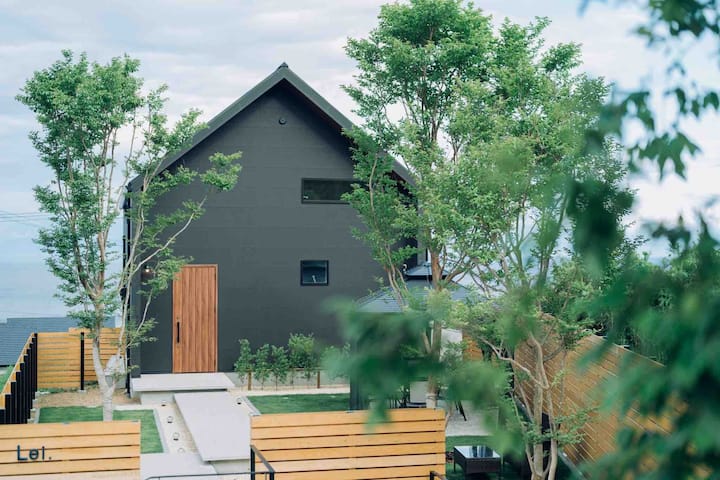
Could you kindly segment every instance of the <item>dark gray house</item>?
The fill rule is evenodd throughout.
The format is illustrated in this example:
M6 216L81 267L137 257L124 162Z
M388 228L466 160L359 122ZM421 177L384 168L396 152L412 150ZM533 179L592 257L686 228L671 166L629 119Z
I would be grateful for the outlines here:
M139 373L230 371L239 352L238 339L247 337L254 348L264 343L285 344L290 333L312 333L322 342L337 343L340 337L335 319L321 309L326 299L336 296L359 298L371 291L382 271L370 255L369 248L351 235L351 228L362 226L354 210L339 198L350 186L354 174L349 141L342 133L353 124L284 64L211 121L208 128L196 136L191 146L165 162L164 169L180 163L201 170L212 153L242 151L242 171L237 185L233 191L212 197L206 205L206 213L185 231L175 245L176 254L192 256L194 264L186 266L165 295L154 300L151 314L158 322L153 334L158 341L145 344L131 355L131 363L140 365ZM188 192L182 190L165 195L159 207L175 208ZM407 177L399 165L395 173L400 181Z

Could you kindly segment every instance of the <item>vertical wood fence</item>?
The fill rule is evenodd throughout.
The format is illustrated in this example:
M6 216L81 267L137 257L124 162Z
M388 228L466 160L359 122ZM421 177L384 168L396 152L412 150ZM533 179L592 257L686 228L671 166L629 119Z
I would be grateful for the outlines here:
M29 336L9 377L0 394L0 424L22 424L27 423L38 386L37 382L38 362L38 335L34 333Z
M72 389L81 388L81 378L86 382L97 381L92 358L92 339L88 337L87 330L73 328L65 332L42 332L38 334L38 389L57 388ZM116 328L103 328L101 335L100 356L104 366L110 357L117 352L117 345L120 329Z

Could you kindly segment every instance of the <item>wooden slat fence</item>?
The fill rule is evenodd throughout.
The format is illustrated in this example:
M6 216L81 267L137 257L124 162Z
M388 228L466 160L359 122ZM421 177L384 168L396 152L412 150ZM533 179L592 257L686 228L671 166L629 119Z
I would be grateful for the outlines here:
M87 330L73 328L65 332L42 332L38 334L38 388L42 389L53 388L79 388L80 382L80 372L81 332L85 332L84 345L84 382L96 381L92 358L92 339L88 337ZM101 335L101 358L104 365L110 357L117 352L117 345L120 329L116 328L103 328Z
M84 422L17 425L0 425L0 478L20 478L27 475L70 474L84 472L127 472L127 478L140 478L140 423L136 421L114 421L112 422Z
M24 424L28 421L37 389L37 380L38 344L37 333L30 334L8 379L0 392L0 424Z
M262 455L274 470L276 480L295 480L326 479L330 480L385 479L429 480L431 471L445 474L445 412L441 409L421 409L389 410L389 422L371 426L366 424L368 411L303 413L295 414L272 414L253 417L251 421L251 442L254 448L251 468L258 472L266 472L265 468L256 454Z
M618 375L619 370L626 360L632 362L647 362L658 368L665 368L660 364L617 345L612 345L602 359L581 370L575 365L588 351L606 340L601 337L593 335L583 338L575 350L568 352L563 364L563 357L559 355L547 362L548 377L552 381L565 367L564 385L564 402L560 403L562 397L560 384L556 385L551 391L557 415L565 415L590 407L595 407L600 403L602 385L609 378ZM644 430L668 432L670 427L670 419L666 418L642 419L636 410L631 410L626 418L620 419L615 413L609 414L591 411L589 421L580 429L584 437L580 443L564 447L564 451L573 463L592 462L615 449L615 436L622 427L628 425ZM532 360L532 352L528 345L516 350L516 359L529 368Z

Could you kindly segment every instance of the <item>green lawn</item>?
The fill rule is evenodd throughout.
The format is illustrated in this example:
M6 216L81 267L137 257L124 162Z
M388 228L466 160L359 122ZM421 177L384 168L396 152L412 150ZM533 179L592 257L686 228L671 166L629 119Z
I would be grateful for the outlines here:
M8 366L6 367L0 367L0 390L1 392L12 370L12 366Z
M141 453L163 453L163 448L155 421L155 417L152 410L115 410L114 415L115 420L141 420ZM39 423L44 423L98 421L102 421L102 412L101 407L44 407L40 409Z
M248 399L262 414L281 413L294 413L307 412L330 411L343 411L348 410L349 404L349 394L301 394L297 395L275 395L249 396Z

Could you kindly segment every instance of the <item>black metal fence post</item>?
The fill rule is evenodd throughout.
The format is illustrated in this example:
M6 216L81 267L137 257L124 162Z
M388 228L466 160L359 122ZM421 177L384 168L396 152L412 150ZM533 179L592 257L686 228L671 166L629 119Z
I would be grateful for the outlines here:
M84 386L85 364L85 333L81 331L80 338L80 391L84 391Z
M6 385L10 393L4 393L4 401L0 410L0 424L26 424L32 410L37 388L38 338L37 333L33 333L26 344Z

